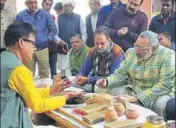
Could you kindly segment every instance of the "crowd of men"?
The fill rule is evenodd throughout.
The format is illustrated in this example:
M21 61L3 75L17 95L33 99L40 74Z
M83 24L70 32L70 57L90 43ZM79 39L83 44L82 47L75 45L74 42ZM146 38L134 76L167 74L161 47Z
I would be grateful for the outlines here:
M85 19L85 24L82 17L74 11L76 5L74 0L64 0L55 4L54 9L57 13L57 17L49 13L53 5L53 0L42 0L42 8L38 7L38 0L26 0L25 3L27 8L20 12L15 16L11 10L5 6L6 0L0 0L1 22L1 99L1 110L2 126L7 126L5 122L9 122L9 127L13 126L30 127L31 123L25 109L28 107L37 112L42 112L55 109L64 105L66 100L70 98L82 95L82 93L67 93L62 96L49 97L49 96L60 92L69 85L71 81L64 79L50 88L40 89L36 89L33 80L36 70L37 63L40 78L49 78L49 73L52 79L57 73L57 68L59 69L62 76L76 76L75 84L87 92L99 92L103 91L110 94L115 95L127 94L131 96L136 102L144 107L151 109L167 120L176 120L175 111L175 39L176 23L175 0L161 0L161 12L157 15L149 22L145 13L139 10L145 0L128 0L125 5L119 0L110 0L110 5L101 6L100 0L89 0L88 3L91 11ZM8 112L12 109L17 110L12 113ZM12 119L19 114L15 121Z

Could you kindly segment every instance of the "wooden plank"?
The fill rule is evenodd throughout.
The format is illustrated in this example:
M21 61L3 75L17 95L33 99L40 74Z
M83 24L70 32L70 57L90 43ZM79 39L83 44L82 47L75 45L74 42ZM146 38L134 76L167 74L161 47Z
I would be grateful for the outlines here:
M94 112L87 115L83 116L83 121L91 125L94 124L104 121L104 115L106 110L101 111L95 112Z
M64 128L80 128L78 127L66 120L62 118L57 115L56 115L53 113L49 111L44 113L46 114L46 115L51 118L55 120L57 125L59 125L59 127Z
M85 122L79 119L67 112L61 109L57 109L58 112L63 114L67 116L80 124L87 128L92 128L92 126L91 126Z
M135 121L137 120L132 120L131 119L127 120L115 121L114 122L106 123L104 124L104 128L141 128L142 127L142 123Z

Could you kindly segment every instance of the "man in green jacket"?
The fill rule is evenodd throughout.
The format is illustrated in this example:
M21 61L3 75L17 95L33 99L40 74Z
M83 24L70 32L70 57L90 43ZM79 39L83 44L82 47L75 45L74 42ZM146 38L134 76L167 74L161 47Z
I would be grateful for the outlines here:
M158 39L157 34L148 30L141 33L134 45L134 48L127 50L125 59L120 68L115 71L115 73L109 76L104 79L101 79L96 82L100 88L113 88L118 87L121 92L119 90L119 94L125 93L129 94L130 92L138 102L145 107L151 109L161 116L165 116L165 107L167 102L173 95L171 92L175 85L175 51L171 50L160 45Z
M71 45L72 48L69 50L68 55L68 59L67 68L66 75L69 76L74 76L78 75L87 55L89 48L88 46L84 44L83 40L82 40L80 35L78 34L73 35L70 39Z

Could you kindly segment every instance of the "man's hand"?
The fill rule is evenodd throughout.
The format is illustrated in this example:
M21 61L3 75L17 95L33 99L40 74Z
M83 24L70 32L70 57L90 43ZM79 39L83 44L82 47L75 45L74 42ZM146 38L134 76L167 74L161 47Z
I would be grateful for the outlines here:
M117 31L117 35L120 36L125 36L126 35L128 31L128 27L123 27Z
M50 95L51 95L62 92L64 89L70 87L71 81L68 79L64 79L60 81L55 83L51 88L50 91Z
M65 43L67 42L64 42L62 39L61 41L60 39L59 44L62 48L63 47L68 44Z
M76 79L76 84L81 85L82 86L88 82L87 77L81 76L77 76Z
M83 96L85 93L86 92L68 92L66 93L65 94L66 100L71 98Z
M97 80L96 85L100 88L105 88L107 84L106 79L102 78L104 79L101 79Z

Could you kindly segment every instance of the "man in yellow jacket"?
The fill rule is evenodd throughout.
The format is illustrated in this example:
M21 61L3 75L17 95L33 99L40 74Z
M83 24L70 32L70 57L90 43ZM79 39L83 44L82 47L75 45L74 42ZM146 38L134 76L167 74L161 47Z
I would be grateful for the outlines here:
M56 94L60 92L70 84L70 80L62 80L51 87L36 89L34 83L32 74L28 68L23 64L25 64L32 59L32 54L34 53L35 43L35 32L31 25L27 23L12 23L7 29L5 33L5 43L7 50L1 53L1 127L4 128L16 127L21 128L32 128L32 123L29 116L27 109L28 107L37 113L40 113L51 110L61 107L65 104L66 100L70 98L82 95L82 93L66 93L63 95L50 97L51 95Z

